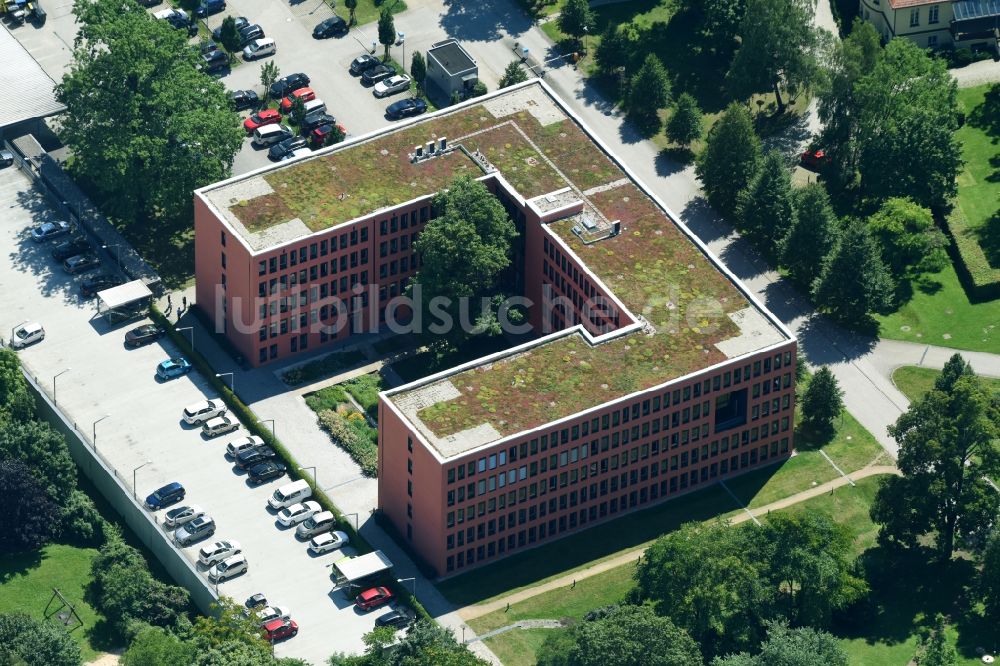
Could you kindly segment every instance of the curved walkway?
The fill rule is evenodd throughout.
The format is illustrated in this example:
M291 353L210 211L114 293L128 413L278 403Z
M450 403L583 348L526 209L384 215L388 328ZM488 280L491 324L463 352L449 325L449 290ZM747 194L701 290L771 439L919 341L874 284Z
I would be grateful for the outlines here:
M632 550L584 569L576 571L538 585L486 603L467 606L457 611L465 622L504 608L508 605L520 602L546 592L571 585L577 581L593 576L640 559L646 549L645 547ZM901 474L895 466L871 465L849 474L755 509L750 509L730 519L733 524L738 524L757 516L767 515L770 511L786 508L852 483L856 480L882 474ZM492 631L479 639L493 635Z

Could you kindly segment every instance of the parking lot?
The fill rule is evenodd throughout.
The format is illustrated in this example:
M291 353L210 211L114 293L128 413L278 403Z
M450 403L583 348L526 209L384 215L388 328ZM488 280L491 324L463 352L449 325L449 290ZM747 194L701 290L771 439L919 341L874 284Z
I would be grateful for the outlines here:
M196 561L199 546L218 539L239 540L250 564L247 573L218 585L219 593L241 602L253 593L263 592L271 603L287 606L301 630L298 636L276 645L276 655L300 657L316 664L323 663L333 651L362 652L362 635L371 629L382 609L361 615L342 592L331 592L328 564L342 556L336 552L313 558L291 530L277 527L274 515L265 508L267 499L288 477L252 487L224 456L226 442L245 434L243 430L206 441L196 427L183 425L181 413L185 406L211 396L205 381L195 373L163 383L155 379L155 366L177 351L165 340L132 351L123 345L124 333L144 320L110 327L96 313L96 300L79 297L79 283L85 276L69 277L48 254L56 241L40 244L29 239L29 229L38 223L57 218L24 174L11 167L0 170L0 205L6 211L0 223L0 247L6 259L0 268L0 332L9 339L11 329L26 320L38 320L46 328L45 340L18 353L26 367L50 393L81 433L96 433L96 447L129 486L135 476L135 490L140 500L165 482L178 481L187 488L186 504L199 504L216 520L217 532L212 538L181 550L191 561Z

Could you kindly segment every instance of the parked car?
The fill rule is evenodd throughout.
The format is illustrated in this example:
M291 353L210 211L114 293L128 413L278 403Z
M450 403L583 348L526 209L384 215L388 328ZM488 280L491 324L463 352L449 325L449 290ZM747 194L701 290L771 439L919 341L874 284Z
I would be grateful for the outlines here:
M258 447L263 446L263 440L258 436L252 435L233 440L227 444L226 451L227 456L234 459L242 452Z
M206 40L201 42L198 46L198 52L203 55L209 53L220 50L219 45L214 41L210 40Z
M240 47L243 48L258 39L266 37L263 28L258 24L253 24L244 27L239 30L240 42Z
M272 124L255 129L253 132L252 145L261 147L270 146L292 137L293 133L290 128L282 124Z
M0 150L0 168L10 167L14 162L14 156L12 152L7 150Z
M287 114L291 111L293 104L296 99L300 99L304 102L310 101L316 98L316 93L311 87L303 87L290 92L285 98L281 100L280 109L282 113Z
M323 511L312 516L298 525L296 528L296 537L303 539L311 538L321 533L327 532L331 531L336 524L336 518L332 512L328 511Z
M209 73L222 70L230 66L229 56L225 51L217 50L202 54L201 59L201 67L203 71Z
M203 422L226 413L228 409L226 405L219 399L212 399L196 402L186 407L183 411L183 418L185 422L191 425L199 425Z
M289 638L296 636L298 632L298 624L293 620L285 620L277 619L269 622L263 626L264 636L267 641L272 642Z
M241 553L231 556L209 568L208 577L212 582L220 582L230 579L247 571L248 567L248 563L244 554Z
M114 324L146 316L149 309L149 299L142 299L121 306L117 308L107 311L105 316L109 323Z
M233 540L221 540L202 547L199 551L198 561L204 566L210 566L231 556L242 552L240 542Z
M308 549L316 555L324 554L341 548L349 543L349 537L345 532L339 531L334 531L320 534L311 539Z
M294 504L280 511L277 517L277 521L282 525L286 527L292 527L314 515L322 510L319 504L314 501L306 501L306 502Z
M308 147L303 147L295 150L291 153L286 155L279 161L284 161L308 156L312 154L312 149Z
M268 605L267 599L263 593L256 593L247 598L244 605L248 610L251 610L264 607Z
M177 482L172 482L159 488L145 498L145 506L151 510L158 510L183 500L186 493L184 486Z
M326 145L334 129L334 125L330 124L324 124L312 130L310 134L311 145L316 148L322 147ZM346 135L345 129L340 125L335 125L340 131L342 136Z
M362 83L370 86L376 83L397 74L395 68L389 64L380 63L375 66L365 70L361 77Z
M79 237L59 244L51 251L52 258L60 262L64 261L67 259L84 253L90 251L91 247L87 240Z
M276 44L273 38L260 38L247 45L243 50L243 57L245 61L254 60L276 54Z
M376 84L373 89L373 96L380 98L401 92L408 91L411 83L411 77L405 74L398 74L393 76L386 78Z
M286 620L290 619L290 611L287 607L275 605L276 606L267 606L257 612L262 626L274 620Z
M312 34L314 39L322 39L331 37L340 34L344 34L348 32L348 26L346 21L342 18L338 16L333 16L316 25Z
M236 418L229 414L225 414L207 421L202 425L202 435L208 438L212 438L225 433L234 431L239 429L240 423Z
M78 274L97 269L101 264L100 259L95 254L89 253L76 255L67 259L63 263L63 269L70 274Z
M195 15L200 18L204 18L210 15L224 11L227 7L226 0L202 0L200 5L195 10Z
M26 322L18 327L13 332L11 343L12 348L17 349L39 342L45 338L45 331L41 324L37 322Z
M409 614L402 610L392 610L376 618L375 623L375 627L389 626L399 630L407 627L413 622L413 618Z
M248 479L251 484L257 485L280 477L284 475L286 471L286 465L272 461L267 461L251 467L248 473Z
M258 464L275 458L277 454L271 447L265 446L260 446L246 450L236 455L235 462L237 468L241 470L247 470Z
M120 276L109 274L101 274L83 280L80 285L80 291L82 296L87 297L91 297L104 290L123 284L124 280Z
M258 94L253 90L238 90L234 91L230 91L228 95L232 109L239 111L245 109L256 108L260 102Z
M819 170L824 168L830 164L831 159L826 153L824 149L816 149L812 150L808 150L800 154L800 164L805 167L815 170Z
M269 89L271 99L280 99L287 95L291 91L308 86L310 82L310 78L304 73L298 72L283 77L272 83Z
M204 515L192 520L174 531L174 539L180 546L186 546L211 536L215 533L216 526L214 521L210 516Z
M243 122L243 127L249 133L260 127L271 124L281 123L282 117L280 112L275 109L263 109L258 112L253 114Z
M156 372L157 377L163 380L170 380L190 373L192 369L191 363L184 357L178 356L163 361L158 364Z
M308 141L303 137L297 137L293 136L271 146L268 152L268 157L273 160L279 161L299 148L305 147Z
M246 17L238 16L234 17L235 25L237 32L251 24ZM212 38L216 43L221 43L221 33L222 29L221 26L212 31Z
M327 113L323 112L307 114L300 125L300 131L305 135L311 134L312 130L323 125L332 124L336 124L336 119Z
M367 70L381 63L375 56L365 53L355 58L352 62L349 70L352 75L360 75Z
M393 600L394 596L392 592L387 587L379 586L365 590L356 597L355 604L357 608L363 611L368 611L386 604Z
M422 114L428 109L427 104L422 98L407 98L409 99L400 100L389 105L386 110L386 116L393 120Z
M127 332L125 336L125 344L126 346L135 348L162 338L166 333L165 329L153 324L146 324L132 329Z
M179 527L195 519L205 515L205 511L198 505L186 505L172 509L165 514L164 519L165 526L173 528Z
M66 221L56 221L52 222L45 222L33 228L31 232L32 240L39 243L68 234L70 230L70 224Z

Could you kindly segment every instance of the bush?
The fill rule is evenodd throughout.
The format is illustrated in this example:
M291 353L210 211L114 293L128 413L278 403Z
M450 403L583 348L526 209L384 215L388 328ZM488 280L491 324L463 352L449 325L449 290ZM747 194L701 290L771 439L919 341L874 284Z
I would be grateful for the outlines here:
M81 663L80 647L63 628L56 624L42 621L23 614L0 614L0 664L22 664L26 666L76 666Z
M985 301L1000 297L1000 270L992 267L973 230L969 227L966 217L956 203L944 222L947 235L955 242L952 249L956 270L972 301Z
M370 373L345 382L343 385L347 392L358 402L373 421L378 422L378 394L383 389L381 377L378 373Z
M364 354L359 350L349 350L351 351L335 352L286 371L282 376L283 381L291 386L295 386L314 381L324 377L342 369L352 366L365 359Z
M317 415L320 425L337 445L344 449L361 468L364 475L370 477L375 477L377 473L378 454L377 443L377 432L374 437L366 435L362 429L375 433L363 420L345 418L333 410L324 410Z
M69 494L61 514L61 540L71 544L90 547L100 546L104 541L104 533L105 521L98 511L90 497L80 490L74 490Z

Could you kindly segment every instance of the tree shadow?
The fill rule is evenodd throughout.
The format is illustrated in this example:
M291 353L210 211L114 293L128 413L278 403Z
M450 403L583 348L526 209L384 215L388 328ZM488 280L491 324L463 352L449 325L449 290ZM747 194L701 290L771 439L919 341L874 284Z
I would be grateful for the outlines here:
M975 231L976 238L984 253L991 267L1000 269L1000 209L994 215Z
M695 157L693 152L690 148L682 147L672 147L663 149L657 154L655 161L655 167L657 175L665 177L681 171L689 164L693 163Z
M654 53L660 57L670 73L673 80L675 92L687 92L697 99L699 108L708 113L720 112L729 101L722 86L730 63L726 57L712 51L700 36L700 19L696 10L684 7L667 22L656 21L645 30L638 49L638 53Z
M870 353L878 341L878 337L872 333L861 332L847 328L825 315L819 313L811 312L797 328L797 337L800 350L813 365L824 365L856 360Z
M44 559L42 550L38 549L30 552L14 553L5 553L0 560L0 586L17 577L22 576L39 567Z
M460 0L444 0L445 12L440 18L439 24L448 36L467 41L493 41L501 39L503 31L514 37L525 33L534 23L523 7L513 0L497 0L477 3Z
M1000 84L993 84L985 95L983 103L974 108L968 115L967 122L974 127L982 130L995 139L1000 138Z
M697 196L689 201L683 210L679 212L681 220L700 240L706 244L729 237L734 233L732 227L723 221L703 196ZM657 162L659 167L659 158Z

